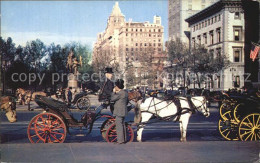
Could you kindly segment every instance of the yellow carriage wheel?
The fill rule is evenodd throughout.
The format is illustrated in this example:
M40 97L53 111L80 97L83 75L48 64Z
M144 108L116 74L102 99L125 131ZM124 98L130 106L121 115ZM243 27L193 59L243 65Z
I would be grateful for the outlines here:
M227 102L224 102L221 106L219 110L220 117L224 120L227 118L225 116L228 111L228 113L232 110L233 106L233 103L229 101L225 101Z
M242 141L255 141L260 140L260 114L258 113L253 113L248 115L242 120L241 121L239 127L239 136Z
M239 140L238 135L238 131L237 133L238 124L234 121L236 120L231 119L231 111L229 111L225 113L224 114L225 119L221 119L221 117L218 124L218 128L221 135L224 139L229 140Z
M238 114L240 106L242 106L240 103L236 105L234 110L233 113L234 119L237 120L235 121L239 123L240 121L241 116L242 115Z

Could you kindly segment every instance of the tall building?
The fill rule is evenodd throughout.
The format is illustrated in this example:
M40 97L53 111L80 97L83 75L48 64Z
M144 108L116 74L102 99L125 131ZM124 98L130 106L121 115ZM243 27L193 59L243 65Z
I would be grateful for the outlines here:
M155 15L152 23L147 21L145 22L135 22L130 19L129 22L125 21L125 16L121 12L117 1L114 6L111 14L108 19L107 26L104 32L98 34L96 44L95 42L93 53L93 60L94 64L99 62L104 63L99 67L103 70L103 66L111 65L117 69L122 75L123 73L123 78L127 81L126 75L130 66L132 69L136 77L143 75L139 73L145 73L146 69L143 64L144 60L151 59L149 63L148 67L152 67L156 68L158 63L158 59L166 59L162 56L163 52L163 37L164 29L161 23L161 17Z
M255 42L259 42L259 2L238 0L220 0L220 1L189 17L185 20L189 23L190 31L190 44L192 48L196 44L202 44L212 53L214 57L221 55L226 55L231 63L229 67L219 73L215 77L214 83L206 83L206 87L212 89L217 89L226 90L230 88L240 88L244 86L245 82L249 81L249 80L257 82L258 62L253 63L249 58L250 55L251 41Z
M168 40L179 38L184 42L187 43L190 41L188 39L189 35L189 31L188 23L184 21L186 20L185 19L198 12L210 5L214 3L219 0L168 0Z

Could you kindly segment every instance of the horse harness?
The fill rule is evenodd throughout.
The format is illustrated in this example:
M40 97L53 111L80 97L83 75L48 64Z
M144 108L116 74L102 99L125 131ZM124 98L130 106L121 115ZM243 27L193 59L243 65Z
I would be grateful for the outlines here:
M150 103L147 111L141 111L143 112L147 112L152 114L160 120L170 120L175 118L177 116L176 121L180 121L179 120L181 116L182 115L187 113L192 112L192 114L194 114L197 107L192 103L191 98L192 97L185 97L187 98L182 100L186 100L188 103L190 108L183 108L181 107L180 98L174 96L171 100L165 107L158 109L156 108L156 104L157 105L163 102L168 101L168 99L163 100L157 103L155 103L154 96ZM177 108L177 112L176 114L164 117L160 117L157 112L165 108L166 108L170 105L173 103L175 104ZM155 113L150 112L149 109L151 107L155 106ZM204 103L200 106L198 107L200 107L204 105ZM145 124L144 123L141 123L141 124ZM146 124L148 124L149 123L145 123ZM153 101L153 106L152 104Z

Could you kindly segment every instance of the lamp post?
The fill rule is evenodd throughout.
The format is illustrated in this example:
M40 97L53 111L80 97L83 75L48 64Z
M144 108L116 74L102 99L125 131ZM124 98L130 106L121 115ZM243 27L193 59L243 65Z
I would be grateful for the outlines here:
M185 60L185 58L183 62L182 61L183 75L183 79L184 91L184 95L186 95L186 81L185 83L186 77L186 72L187 64Z

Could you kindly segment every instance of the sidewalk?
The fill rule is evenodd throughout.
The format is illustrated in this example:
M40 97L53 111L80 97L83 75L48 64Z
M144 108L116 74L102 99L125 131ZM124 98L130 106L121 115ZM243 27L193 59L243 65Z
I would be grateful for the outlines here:
M145 142L141 143L135 142L121 145L117 145L112 143L99 142L87 143L41 144L1 144L1 162L75 162L139 162L212 162L255 162L259 161L259 143L257 142L220 141L208 141L206 142L188 142L184 143L178 142Z

